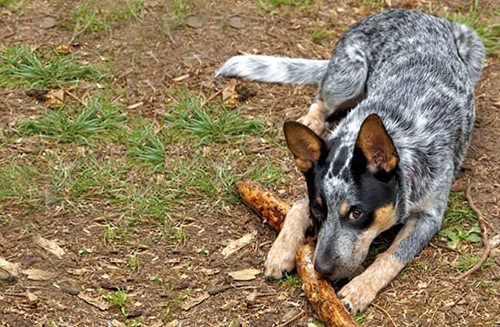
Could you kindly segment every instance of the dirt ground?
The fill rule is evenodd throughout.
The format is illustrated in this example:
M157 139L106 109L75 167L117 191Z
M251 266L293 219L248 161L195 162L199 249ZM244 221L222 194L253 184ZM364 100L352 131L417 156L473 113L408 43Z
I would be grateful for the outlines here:
M119 226L124 218L135 214L121 208L122 203L94 196L83 199L70 196L55 204L16 202L9 198L0 202L0 257L19 265L22 272L14 279L0 282L0 326L298 326L319 325L294 276L283 282L268 282L263 279L263 264L275 234L248 209L233 198L201 197L188 188L180 203L166 209L168 221L187 237L177 236L177 240L155 238L159 226L140 222L126 237L115 242L102 239L110 225ZM228 81L214 80L214 72L228 58L240 52L310 58L328 58L337 39L348 27L363 17L388 7L404 7L439 14L467 12L469 1L374 1L340 0L296 1L302 5L272 6L273 1L145 1L141 17L111 22L108 28L78 34L68 20L83 1L44 1L32 0L15 10L0 1L0 48L18 44L51 47L71 43L80 60L104 66L108 73L105 88L122 107L129 123L140 117L165 132L165 115L169 113L170 104L178 100L177 91L201 94L207 100L226 86ZM464 243L457 249L449 249L443 237L435 236L428 245L356 320L363 326L500 326L500 252L494 249L486 266L465 280L457 280L459 259L469 253L482 254L483 243ZM262 160L268 160L284 173L268 186L290 203L302 197L306 187L285 148L281 128L283 121L301 117L316 92L313 87L266 85L238 80L239 101L234 107L242 110L245 118L262 120L268 132L265 136L252 136L232 141L201 145L193 141L165 143L165 158L186 158L197 152L214 167L234 167L240 175ZM500 230L500 127L500 57L491 54L486 60L482 77L476 89L477 118L474 135L461 179L464 187L473 183L471 195L487 221L491 238ZM13 160L20 164L35 165L42 176L49 176L55 165L50 156L53 152L73 161L91 154L100 160L110 160L120 164L129 153L128 143L119 138L88 146L70 142L55 142L35 136L18 137L15 123L21 119L38 117L44 104L26 93L27 87L9 85L0 89L0 168L4 168ZM120 191L126 194L152 180L177 179L183 174L159 174L147 169L125 167L119 178L129 184ZM252 242L227 258L220 253L227 243L249 233L254 233ZM35 244L34 235L55 241L66 253L59 257ZM261 271L252 281L235 281L227 273L248 268ZM480 1L480 17L493 17L498 1ZM104 298L122 292L127 293L126 315L115 302ZM101 87L90 83L71 90L79 99ZM223 161L219 153L240 155L238 162ZM110 10L115 3L98 1L89 3ZM29 268L48 272L49 276L29 276ZM49 182L42 178L40 193L48 194ZM233 185L229 183L219 194L230 194ZM157 193L160 202L171 191ZM189 3L189 11L178 7L181 3ZM130 261L140 257L140 264Z

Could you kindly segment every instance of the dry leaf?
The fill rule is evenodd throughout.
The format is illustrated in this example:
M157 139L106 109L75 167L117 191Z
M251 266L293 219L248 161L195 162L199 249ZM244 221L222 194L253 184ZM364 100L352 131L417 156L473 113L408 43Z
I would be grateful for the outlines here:
M27 278L31 280L41 281L44 280L48 280L52 278L53 274L50 272L39 269L27 269L20 271L25 275L27 275Z
M255 237L257 233L255 230L254 232L246 234L239 239L236 240L231 242L223 249L221 253L224 257L225 258L229 257L230 255L236 252L245 246L251 243Z
M237 80L233 78L232 77L229 81L227 86L223 89L222 94L222 100L224 103L233 101L237 101L237 95L236 90Z
M19 273L19 264L15 263L12 263L0 257L0 278L3 279L16 279Z
M262 272L258 269L250 268L249 269L245 269L243 270L230 272L228 273L234 280L239 281L243 281L252 280L256 278L256 275L260 274Z
M59 44L55 49L55 50L58 54L65 55L69 54L71 53L73 49L71 45L69 44Z
M210 297L210 293L206 292L201 295L181 305L181 308L184 310L188 310L197 305L198 305Z
M41 237L42 236L38 235L33 238L34 243L38 245L47 251L53 254L60 259L62 259L62 257L65 253L65 251L58 245L53 241L51 241Z
M89 295L88 295L81 292L76 296L89 304L94 306L98 308L102 311L107 310L109 307L109 303L107 302L105 302L98 298L94 298Z
M50 108L54 109L58 108L63 105L64 99L64 90L56 89L58 90L49 90L46 95L46 105Z

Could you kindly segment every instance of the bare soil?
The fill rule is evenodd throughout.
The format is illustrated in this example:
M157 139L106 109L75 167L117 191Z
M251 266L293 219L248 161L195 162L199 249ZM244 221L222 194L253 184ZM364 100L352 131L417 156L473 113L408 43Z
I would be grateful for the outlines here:
M47 280L31 280L22 274L16 281L0 284L0 326L110 326L141 320L144 326L305 326L315 317L302 293L285 283L265 281L261 273L256 279L244 282L234 282L227 272L248 268L263 270L263 262L276 235L243 205L227 203L195 217L187 217L186 231L190 238L186 244L162 242L143 244L139 235L131 234L127 245L104 246L101 237L105 227L100 221L113 207L102 203L92 209L92 214L68 210L60 212L49 206L42 212L31 212L25 208L9 208L1 214L11 220L28 221L37 226L35 231L48 239L57 239L67 253L61 260L33 244L31 231L0 219L0 256L21 265L22 269L35 268L50 271L53 276ZM195 1L192 16L198 26L167 27L166 18L173 8L170 2L146 1L144 20L115 24L112 38L103 33L77 36L76 41L85 61L100 63L109 60L113 76L113 85L122 89L122 101L127 105L143 102L142 106L130 110L128 114L146 116L161 123L168 97L167 89L187 89L210 95L222 89L227 82L213 79L214 72L227 58L240 53L252 53L313 58L328 58L337 39L348 26L382 8L369 6L353 0L317 1L304 7L282 6L267 13L263 12L256 1ZM488 267L463 280L456 280L457 270L454 265L465 252L482 253L482 243L476 243L458 251L449 250L442 239L436 236L431 242L377 298L360 319L362 326L496 326L500 324L500 253L494 248ZM488 221L491 236L500 230L500 127L500 58L491 56L486 61L482 78L476 90L477 116L476 127L462 177L465 186L472 182L474 201ZM40 28L42 16L51 15L61 21L79 1L33 1L26 3L21 15L0 10L0 40L5 45L24 43L43 46L55 46L69 42L73 32L57 26L49 29ZM240 81L238 85L252 95L241 105L246 115L265 119L271 128L279 130L283 121L301 117L316 92L312 87L269 85ZM264 156L275 157L287 170L286 179L271 187L290 203L302 197L305 191L303 180L284 149L261 144L257 140L250 146ZM0 122L6 131L19 118L37 115L37 102L21 89L0 89ZM117 307L102 310L75 295L83 292L99 299L99 290L116 291L117 287L126 288L130 303L129 311L136 317L123 318ZM468 9L468 1L393 1L392 7L408 7L428 12L431 8L438 14ZM258 234L253 242L225 260L220 253L227 242L254 231ZM137 273L125 269L130 254L135 248L141 251L141 268ZM0 159L10 156L22 156L27 146L1 148ZM333 33L316 44L310 41L314 27L329 30ZM210 290L215 293L187 310L180 307ZM488 14L495 6L494 1L481 2L481 10ZM104 153L124 154L124 148L98 149ZM93 246L93 254L80 256L79 250ZM165 283L153 282L151 276L163 276ZM131 176L129 180L136 182L151 176ZM38 139L32 139L31 148L39 149ZM197 254L195 249L208 249L208 255ZM66 151L79 151L78 147L68 144ZM175 153L175 146L166 145L167 152ZM216 286L230 286L215 292ZM239 22L231 23L232 17L239 17Z

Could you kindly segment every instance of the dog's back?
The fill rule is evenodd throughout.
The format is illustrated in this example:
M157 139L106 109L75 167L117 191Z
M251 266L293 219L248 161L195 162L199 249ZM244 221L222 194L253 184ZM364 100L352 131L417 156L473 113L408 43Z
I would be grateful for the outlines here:
M382 119L398 150L402 172L412 176L403 179L410 183L403 188L407 193L401 207L405 214L444 183L444 179L449 179L449 184L459 170L469 143L474 121L474 110L473 87L479 79L484 53L483 45L477 35L465 26L453 23L447 20L407 10L392 10L367 18L347 32L335 48L347 52L358 52L359 57L369 63L366 85L366 98L344 119L329 137L333 138L342 135L344 143L353 145L363 119L371 113L377 113ZM327 73L320 84L320 97L326 101L335 87L332 75ZM337 56L338 61L332 60L331 66L335 64L342 66L342 56Z

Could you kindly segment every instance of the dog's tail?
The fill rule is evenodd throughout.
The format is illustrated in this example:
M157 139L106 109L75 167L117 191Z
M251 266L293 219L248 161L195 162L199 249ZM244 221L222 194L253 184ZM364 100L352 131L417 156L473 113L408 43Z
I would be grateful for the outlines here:
M297 59L279 57L256 55L241 55L230 58L220 69L216 74L216 76L243 78L254 81L269 83L296 84L319 84L327 70L328 60L319 60Z
M471 82L474 86L479 81L482 69L482 65L484 60L485 54L484 46L479 36L470 28L464 25L454 23L454 35L455 41L460 58L463 60L468 71Z

